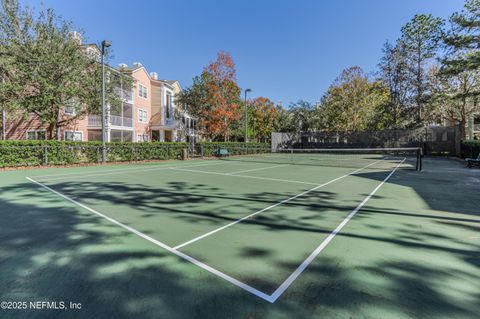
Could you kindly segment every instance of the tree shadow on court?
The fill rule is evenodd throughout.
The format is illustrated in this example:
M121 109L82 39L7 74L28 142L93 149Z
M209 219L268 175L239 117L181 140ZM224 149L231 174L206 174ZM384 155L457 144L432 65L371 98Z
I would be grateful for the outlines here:
M86 318L277 318L354 317L377 318L406 317L423 318L452 317L475 318L480 309L478 291L460 286L466 282L474 286L480 277L471 270L479 267L478 243L458 237L458 233L478 234L478 221L470 206L451 211L461 214L456 216L430 212L406 211L400 207L379 207L367 205L355 216L355 228L348 226L339 233L333 243L307 269L276 303L272 304L258 298L157 247L31 183L20 183L3 187L0 196L0 300L63 300L83 303L80 312L38 311L10 311L7 318L68 318L80 316ZM251 214L250 203L260 202L266 206L276 203L287 196L272 190L259 193L245 191L244 196L232 196L220 188L198 183L172 182L161 188L129 183L102 183L88 182L56 183L53 188L86 204L97 201L126 206L146 217L165 212L190 223L207 222L215 227L239 219L229 214L232 205ZM284 205L288 211L302 210L302 216L292 213L280 217L272 213L264 214L243 223L260 226L262 230L273 233L297 231L318 238L319 242L333 231L329 222L343 219L359 202L343 200L336 192L322 191L306 194L300 201ZM239 258L259 258L277 259L279 267L288 273L300 265L283 261L270 250L258 243L239 252ZM438 206L438 197L451 196L449 188L436 193L433 188L420 194L432 209ZM424 185L427 181L406 181L403 172L388 182L412 188ZM450 258L453 264L450 268L420 259L422 252L440 258ZM389 250L407 252L397 262L388 255ZM366 179L384 180L384 174L357 174ZM252 274L252 280L268 286L270 278L260 278ZM379 219L390 216L395 223L380 223ZM352 250L353 260L343 250L346 246ZM340 249L333 246L338 242L343 243ZM420 227L424 224L440 228ZM466 266L460 269L456 263L461 263ZM379 249L372 254L368 249ZM455 198L463 198L460 192Z
M0 301L61 301L81 303L82 310L2 310L2 317L15 318L70 318L75 317L94 318L263 318L268 316L271 305L235 287L189 263L183 262L173 255L116 226L73 205L31 183L19 183L2 189L0 197L0 242Z
M387 183L403 186L413 190L432 210L469 215L480 216L480 181L480 170L470 169L466 168L465 164L459 161L438 157L429 157L424 159L423 171L419 172L412 170L399 170L389 179ZM381 181L388 175L388 171L382 172L372 172L360 171L353 176Z
M469 304L475 298L476 292L471 293L468 300L455 300L445 283L447 281L455 281L457 274L448 270L430 267L414 262L381 262L366 266L355 266L338 259L323 256L310 265L308 270L299 278L294 287L285 293L280 302L284 304L291 304L319 313L328 318L340 317L371 318L394 318L398 317L429 318L450 317L475 318L478 313L479 305ZM290 269L290 264L281 265Z

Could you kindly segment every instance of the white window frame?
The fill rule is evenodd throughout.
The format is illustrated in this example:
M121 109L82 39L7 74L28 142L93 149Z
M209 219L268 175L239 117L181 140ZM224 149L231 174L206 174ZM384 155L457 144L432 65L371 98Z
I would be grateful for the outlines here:
M143 99L148 99L148 88L140 83L139 82L138 96ZM144 90L145 94L145 96L142 95L142 91ZM143 90L141 89L142 87L143 89Z
M142 108L138 108L137 111L138 122L141 123L148 123L148 111Z
M137 143L139 143L143 142L143 134L138 133L137 136Z
M67 141L83 141L83 132L81 131L66 130L64 133L64 140ZM67 133L79 134L77 133L79 133L81 137L80 136L80 140L67 140L66 137Z
M26 135L26 140L31 140L33 139L29 139L29 133L35 133L35 139L32 140L39 140L38 137L38 133L41 132L45 133L45 138L42 140L47 140L46 131L47 130L27 130Z
M149 142L149 134L143 134L143 142Z

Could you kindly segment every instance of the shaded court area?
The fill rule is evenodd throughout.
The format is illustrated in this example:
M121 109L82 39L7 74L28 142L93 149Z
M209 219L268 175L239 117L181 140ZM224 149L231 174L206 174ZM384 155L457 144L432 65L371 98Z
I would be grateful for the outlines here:
M480 310L480 215L480 170L469 170L456 160L425 158L423 172L415 171L413 160L400 157L365 157L343 162L341 157L326 164L308 155L295 162L261 155L261 159L238 156L225 160L206 160L1 172L0 185L1 224L0 229L0 300L70 301L82 304L82 310L5 310L9 318L65 318L75 316L102 318L305 318L318 317L341 318L359 317L372 318L475 318Z

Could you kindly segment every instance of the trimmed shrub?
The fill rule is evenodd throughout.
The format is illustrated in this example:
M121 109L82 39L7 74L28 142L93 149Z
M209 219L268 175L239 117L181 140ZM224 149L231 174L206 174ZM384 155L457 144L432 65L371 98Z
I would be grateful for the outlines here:
M472 158L476 158L480 153L480 140L467 140L461 142L461 157L464 158L468 157Z
M95 163L101 162L102 158L102 143L97 141L87 142L43 141L0 141L0 167L32 166L61 165ZM123 143L116 142L106 143L107 157L107 162L120 162L154 160L177 160L182 158L182 149L187 149L191 147L190 143L160 142L136 143L125 142ZM268 148L270 144L264 143L212 142L202 142L195 144L199 147L203 147L204 156L213 156L218 148L224 147L234 149L246 148L245 146L250 149L254 148L261 149Z
M102 156L102 146L101 142L75 142L53 141L0 141L0 167L30 166L61 165L89 163L97 163L101 162ZM148 143L106 143L107 155L107 162L114 162L154 160L180 159L182 155L182 149L190 147L188 143L152 142Z
M203 155L207 157L215 156L216 151L220 148L227 148L231 154L235 155L240 154L244 154L247 150L249 154L257 152L265 151L266 149L270 149L270 144L266 143L254 143L232 142L201 142L197 145L203 148Z

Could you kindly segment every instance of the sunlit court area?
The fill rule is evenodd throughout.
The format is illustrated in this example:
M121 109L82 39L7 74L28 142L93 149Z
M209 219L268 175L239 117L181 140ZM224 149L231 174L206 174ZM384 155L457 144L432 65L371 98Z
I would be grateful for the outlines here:
M321 0L264 0L258 1L168 0L0 0L0 319L480 319L480 33L480 0Z

